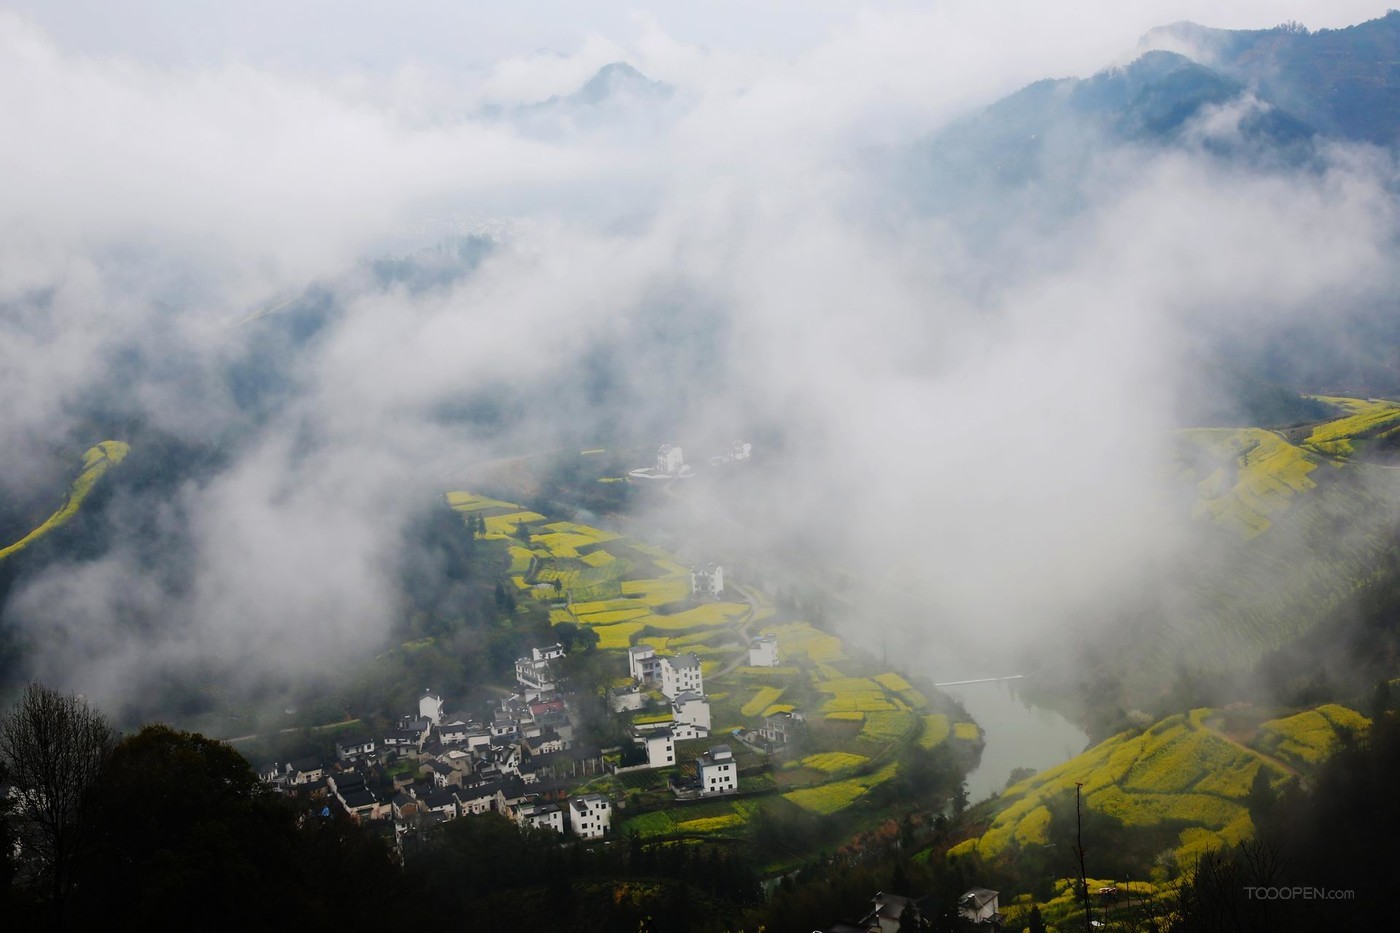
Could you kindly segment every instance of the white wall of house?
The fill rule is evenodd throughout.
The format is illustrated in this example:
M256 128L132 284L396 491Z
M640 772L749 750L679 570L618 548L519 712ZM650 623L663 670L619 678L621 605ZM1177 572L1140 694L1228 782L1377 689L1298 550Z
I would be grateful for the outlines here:
M648 764L652 768L669 767L675 765L675 757L674 738L669 730L662 730L646 735L645 742Z
M598 838L606 835L610 828L612 804L609 798L599 793L569 798L570 830L579 838Z
M750 643L749 652L749 666L758 667L771 667L779 665L777 638L771 634L761 636Z
M418 706L419 712L419 718L428 720L434 725L441 724L443 702L441 697L431 691L427 691L420 697Z
M703 680L699 659L693 654L686 654L671 658L664 657L660 659L661 691L667 698L673 700L682 693L690 692L703 695Z

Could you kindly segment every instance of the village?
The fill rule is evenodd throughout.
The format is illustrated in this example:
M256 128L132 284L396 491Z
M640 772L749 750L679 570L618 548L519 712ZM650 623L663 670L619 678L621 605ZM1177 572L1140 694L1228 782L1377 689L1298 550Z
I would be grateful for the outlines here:
M577 699L559 678L557 668L566 651L559 643L533 649L515 662L515 690L481 715L449 710L443 697L425 688L416 707L385 733L352 735L336 741L334 762L314 757L257 765L260 779L283 793L320 804L326 814L336 811L376 831L397 849L410 833L458 818L498 812L522 827L545 829L587 840L609 835L617 802L607 794L575 792L601 775L672 768L668 784L678 801L732 794L740 790L739 762L729 744L718 742L692 760L678 762L676 742L710 737L711 719L700 660L695 654L665 655L644 644L627 650L628 681L607 691L610 711L629 720L633 746L601 748L577 742L571 709ZM800 711L783 709L766 716L760 729L725 737L763 753L791 742L805 721ZM694 597L719 599L724 593L723 567L711 562L691 568L691 586ZM752 667L776 667L779 662L777 639L771 634L752 639L747 660Z

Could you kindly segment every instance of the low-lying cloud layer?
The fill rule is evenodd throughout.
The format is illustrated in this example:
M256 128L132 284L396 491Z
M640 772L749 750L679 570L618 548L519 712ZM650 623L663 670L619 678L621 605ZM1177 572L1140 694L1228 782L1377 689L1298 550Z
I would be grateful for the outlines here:
M1005 23L973 4L821 16L828 29L777 55L689 43L652 20L628 20L624 38L580 34L566 54L477 50L475 72L410 54L360 73L316 54L300 69L275 56L144 64L135 43L115 55L74 52L93 37L0 14L0 95L8 136L0 151L0 488L18 501L52 488L55 451L75 457L98 399L131 421L218 452L217 463L162 500L115 492L143 537L23 580L4 611L24 637L33 673L104 698L139 692L149 670L206 659L276 672L373 645L401 608L392 573L407 519L456 467L632 423L671 425L671 440L781 426L784 458L746 530L764 547L824 534L834 562L915 591L928 615L893 610L859 622L913 643L912 630L1007 641L1064 619L1163 560L1180 543L1158 479L1182 394L1209 390L1211 375L1187 367L1202 328L1240 329L1377 297L1393 285L1394 167L1377 152L1327 150L1323 170L1246 170L1210 157L1200 141L1230 133L1238 115L1222 109L1198 123L1194 146L1103 153L1072 215L972 242L954 218L924 215L883 172L881 153L910 149L952 119L1044 75L1087 74L1114 61L1145 27L1202 13L1161 3L1159 18L1130 23L1117 5L1086 4L1085 21L1014 4ZM291 361L275 404L251 410L222 374L249 355L279 311L255 315L314 284L333 293L336 310ZM364 259L405 254L468 232L494 239L472 272L423 289L375 282ZM563 100L601 65L624 57L669 92L638 85L596 105ZM498 431L472 433L441 412L492 391L518 409ZM593 406L569 373L623 345L638 351L609 358L621 411ZM1309 10L1244 4L1222 25L1265 25Z

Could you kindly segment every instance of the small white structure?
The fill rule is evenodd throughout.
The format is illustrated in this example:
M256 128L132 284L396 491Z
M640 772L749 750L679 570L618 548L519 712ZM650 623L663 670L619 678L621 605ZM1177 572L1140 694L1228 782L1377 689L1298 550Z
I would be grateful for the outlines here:
M429 689L420 696L418 703L419 718L429 720L434 726L441 725L443 702L441 697Z
M659 672L660 662L653 647L649 645L644 644L628 648L628 656L629 674L638 684L649 684L657 681Z
M628 477L647 480L666 480L691 477L693 473L692 469L684 463L683 451L681 447L669 444L664 444L659 447L654 467L641 468L629 471Z
M670 729L661 729L635 737L638 742L645 745L647 756L648 768L670 767L675 765L675 758L674 735Z
M981 888L971 888L958 899L959 916L974 923L989 923L998 921L999 909L998 904L999 892Z
M603 794L588 794L569 798L568 805L570 828L574 835L584 839L599 838L606 835L610 829L612 806L611 799Z
M674 475L680 473L684 465L683 451L681 447L663 443L658 450L655 469L659 473Z
M730 748L726 745L713 746L705 755L696 759L701 796L729 793L737 790L738 784L737 766Z
M712 466L721 466L728 463L745 462L751 458L752 444L747 442L735 441L728 449L717 455L710 457L709 461Z
M707 730L711 728L710 708L707 701L702 695L691 692L683 692L672 701L673 719L676 723L687 723Z
M750 642L749 649L749 667L773 667L779 665L778 650L778 643L776 635L770 633L761 635Z
M692 595L697 597L718 599L724 594L724 583L722 566L712 561L707 563L692 566L690 574L692 587Z
M683 693L688 692L703 695L703 681L700 660L693 652L671 657L661 657L660 662L660 671L661 677L660 690L667 698L673 701Z

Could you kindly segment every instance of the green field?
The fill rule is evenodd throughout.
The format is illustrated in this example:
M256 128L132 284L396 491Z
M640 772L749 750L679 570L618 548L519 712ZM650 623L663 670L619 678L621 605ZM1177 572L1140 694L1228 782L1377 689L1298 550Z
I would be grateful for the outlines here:
M0 549L0 561L19 552L55 529L65 524L79 511L83 502L96 484L111 467L120 464L129 452L128 444L120 441L108 440L89 448L84 454L82 471L73 482L68 493L60 507L43 522L18 541Z
M1251 837L1254 828L1245 802L1261 769L1276 788L1292 777L1294 765L1311 766L1322 760L1336 745L1339 728L1362 732L1369 722L1351 710L1330 705L1264 722L1246 744L1225 736L1217 713L1204 709L1168 717L1139 733L1125 732L1099 744L1079 756L1008 788L996 803L996 815L985 832L956 846L950 853L992 863L1015 859L1021 847L1048 843L1052 811L1059 801L1071 799L1080 784L1084 808L1116 819L1129 832L1163 826L1175 834L1174 857L1176 865L1187 865L1210 848L1232 846Z

